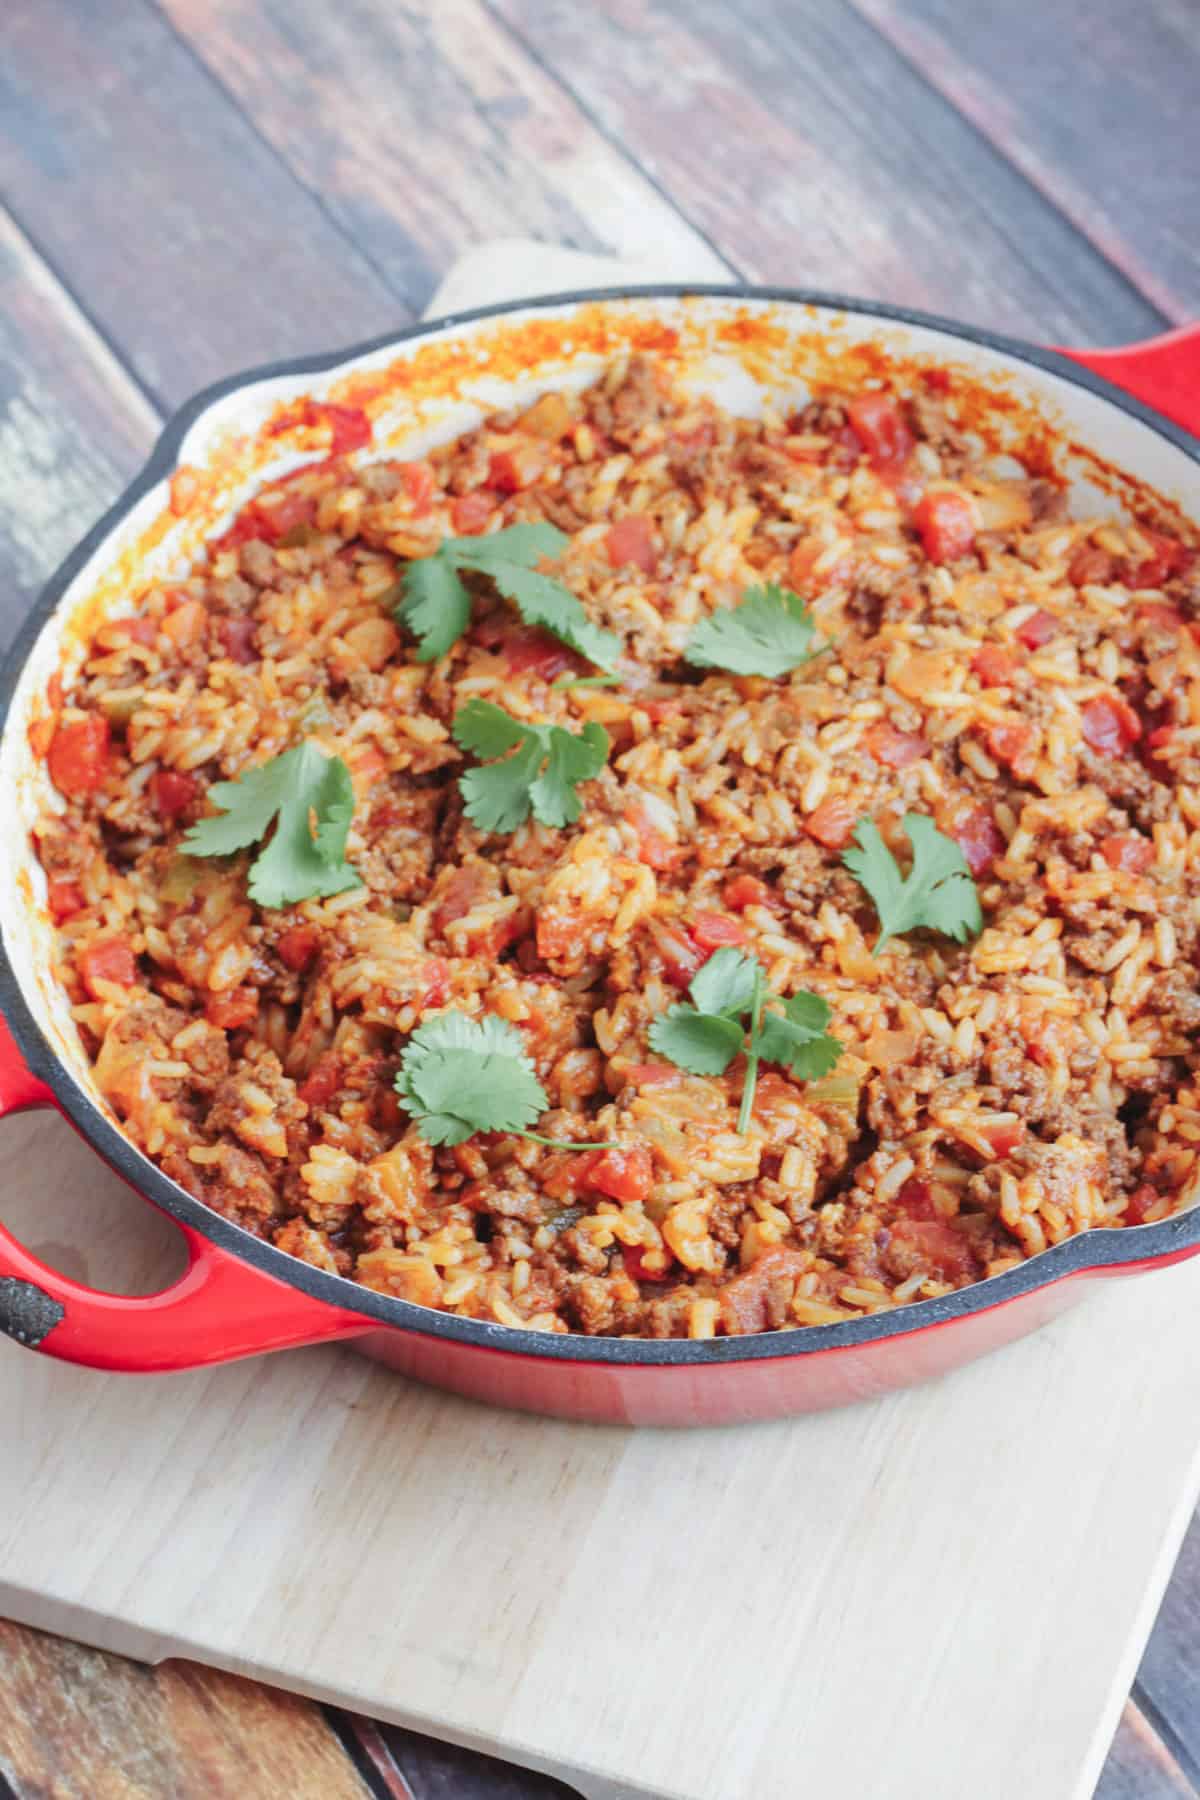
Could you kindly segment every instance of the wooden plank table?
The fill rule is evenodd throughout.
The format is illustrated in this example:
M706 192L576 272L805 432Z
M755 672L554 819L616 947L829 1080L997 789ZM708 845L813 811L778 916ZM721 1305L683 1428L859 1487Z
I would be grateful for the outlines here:
M163 415L200 384L252 362L376 334L419 314L449 263L478 241L513 234L644 258L684 257L693 271L827 286L933 307L1046 341L1119 342L1200 313L1200 179L1186 154L1200 64L1200 15L1175 0L1142 0L1134 33L1122 0L1068 0L966 9L946 0L558 0L365 0L335 8L316 0L131 0L85 8L70 0L15 1L0 17L0 575L0 624L6 641L40 580L135 470ZM182 1663L151 1669L13 1626L0 1626L0 1796L70 1800L363 1795L508 1800L567 1792L559 1783ZM1200 1796L1200 1527L1192 1527L1097 1792L1105 1800Z

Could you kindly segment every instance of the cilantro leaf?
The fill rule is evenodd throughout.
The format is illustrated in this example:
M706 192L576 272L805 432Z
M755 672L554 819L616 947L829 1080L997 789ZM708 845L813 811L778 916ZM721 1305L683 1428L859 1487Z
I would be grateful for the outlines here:
M309 898L333 895L361 885L360 877L343 859L354 803L351 776L342 758L327 756L308 741L242 774L236 781L214 783L208 793L221 815L199 821L184 836L180 848L196 857L227 855L263 840L274 820L275 831L250 866L249 896L263 907L278 908Z
M582 809L576 785L597 775L607 759L610 743L607 732L592 721L577 735L559 726L526 725L492 703L474 698L455 715L452 730L459 747L483 758L504 758L465 772L458 781L469 818L484 831L505 833L514 831L531 816L549 828L560 828L577 820Z
M807 606L797 595L774 583L747 589L740 603L735 608L718 610L695 626L683 654L695 666L719 669L742 675L781 676L804 664L813 654L814 625Z
M913 850L912 869L904 878L872 819L860 820L854 832L856 847L845 851L841 860L871 896L882 928L872 954L878 955L891 938L921 926L934 929L961 943L982 931L983 921L977 889L960 846L924 815L907 813L901 824Z
M823 999L809 992L801 992L782 1002L782 1012L767 1010L762 1015L760 1034L760 1053L763 1059L787 1068L803 1080L818 1080L831 1071L843 1051L840 1041L828 1035L826 1030L831 1018L831 1009Z
M446 653L470 625L471 599L459 573L463 569L489 577L501 594L514 602L525 623L545 628L602 669L611 669L621 650L619 637L591 623L578 599L563 584L535 569L540 560L561 555L569 540L563 532L547 522L525 522L488 535L444 539L432 555L409 562L402 579L403 597L396 615L419 638L418 661L432 661Z
M741 1022L716 1014L709 1014L680 1002L653 1020L648 1034L651 1047L688 1072L699 1075L722 1074L743 1048L745 1032Z
M517 1029L494 1014L475 1019L458 1011L443 1011L412 1032L393 1085L402 1104L415 1120L421 1137L435 1146L460 1144L477 1132L501 1132L523 1136L539 1143L566 1150L615 1148L612 1143L576 1144L542 1137L527 1128L549 1107L549 1100Z
M470 597L452 562L439 553L409 563L402 579L403 598L395 614L418 639L417 659L422 662L434 661L445 655L469 626L471 614Z
M711 956L689 985L692 1004L676 1003L652 1022L648 1036L651 1047L688 1072L699 1075L723 1074L743 1048L746 1053L746 1070L736 1130L744 1134L750 1122L760 1060L780 1064L804 1080L818 1079L834 1067L845 1046L825 1032L832 1014L826 1001L805 991L783 1001L768 992L762 963L744 951L726 946ZM780 1011L764 1009L778 1004Z

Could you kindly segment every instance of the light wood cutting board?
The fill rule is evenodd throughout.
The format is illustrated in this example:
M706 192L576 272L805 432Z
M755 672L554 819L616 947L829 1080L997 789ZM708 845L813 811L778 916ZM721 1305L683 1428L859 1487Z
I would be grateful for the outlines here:
M559 1774L592 1800L784 1800L818 1793L907 1800L1083 1800L1090 1794L1200 1483L1200 1263L1101 1287L1080 1310L1029 1340L932 1386L837 1414L746 1428L679 1434L588 1428L493 1412L408 1384L341 1349L306 1351L213 1371L162 1378L103 1377L40 1359L0 1339L0 1614L153 1661L184 1654ZM171 1228L125 1190L59 1120L12 1119L0 1131L0 1215L48 1260L97 1285L146 1292L172 1277L179 1260ZM474 252L451 275L433 310L620 278L617 264L517 242Z

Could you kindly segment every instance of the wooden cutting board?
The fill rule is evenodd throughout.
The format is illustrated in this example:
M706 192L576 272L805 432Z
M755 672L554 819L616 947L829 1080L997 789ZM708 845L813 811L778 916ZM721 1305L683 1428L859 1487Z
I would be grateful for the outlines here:
M887 1800L1087 1800L1200 1485L1200 1262L1145 1278L1104 1283L1077 1312L1025 1342L932 1386L844 1412L754 1427L676 1434L582 1427L493 1412L409 1384L342 1349L314 1350L173 1378L105 1377L43 1360L0 1339L0 1614L151 1661L185 1655L554 1772L593 1800L780 1800L822 1792ZM181 1265L172 1228L125 1190L58 1119L13 1119L0 1128L0 1216L51 1263L116 1291L152 1291ZM450 276L432 310L620 278L617 264L516 242L475 251ZM634 278L707 272L645 268Z

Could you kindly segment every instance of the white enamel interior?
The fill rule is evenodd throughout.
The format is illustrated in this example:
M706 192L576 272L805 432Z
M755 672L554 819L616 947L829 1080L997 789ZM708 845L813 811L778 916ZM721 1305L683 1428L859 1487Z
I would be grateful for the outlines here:
M1113 513L1116 502L1090 485L1085 461L1067 447L1074 442L1155 491L1194 521L1200 520L1200 469L1180 448L1106 399L1053 374L952 334L863 314L733 296L692 296L686 299L637 297L611 304L615 311L682 325L689 345L684 380L736 412L753 415L766 399L785 412L808 395L795 370L762 368L760 348L752 373L731 350L705 342L710 328L736 314L761 313L809 338L819 332L833 351L866 341L905 361L920 359L955 368L1038 410L1061 444L1058 466L1070 476L1078 506ZM64 633L71 618L168 502L165 477L114 527L72 583L43 629L22 672L0 747L0 842L7 848L0 871L0 933L29 1008L77 1083L103 1108L63 993L51 974L53 932L43 911L45 880L31 847L30 828L41 807L59 802L28 742L28 728L46 684L64 657ZM510 381L470 374L485 334L530 319L570 319L576 302L549 308L516 307L501 320L449 325L440 332L349 359L323 374L289 375L250 383L214 401L190 427L177 460L202 470L228 433L255 434L280 402L302 394L322 398L351 372L389 369L433 341L461 344L464 373L453 396L416 406L400 390L394 405L375 422L375 441L387 455L415 455L474 426L485 414L558 386L582 387L594 379L605 359L596 354L561 351ZM142 566L142 586L182 575L195 549L181 519ZM284 472L307 458L283 453L262 463L254 479L230 496L230 517L264 479ZM108 610L114 615L129 609L136 594L122 594ZM366 449L355 460L368 461L381 450ZM813 372L819 375L819 350L813 350Z

